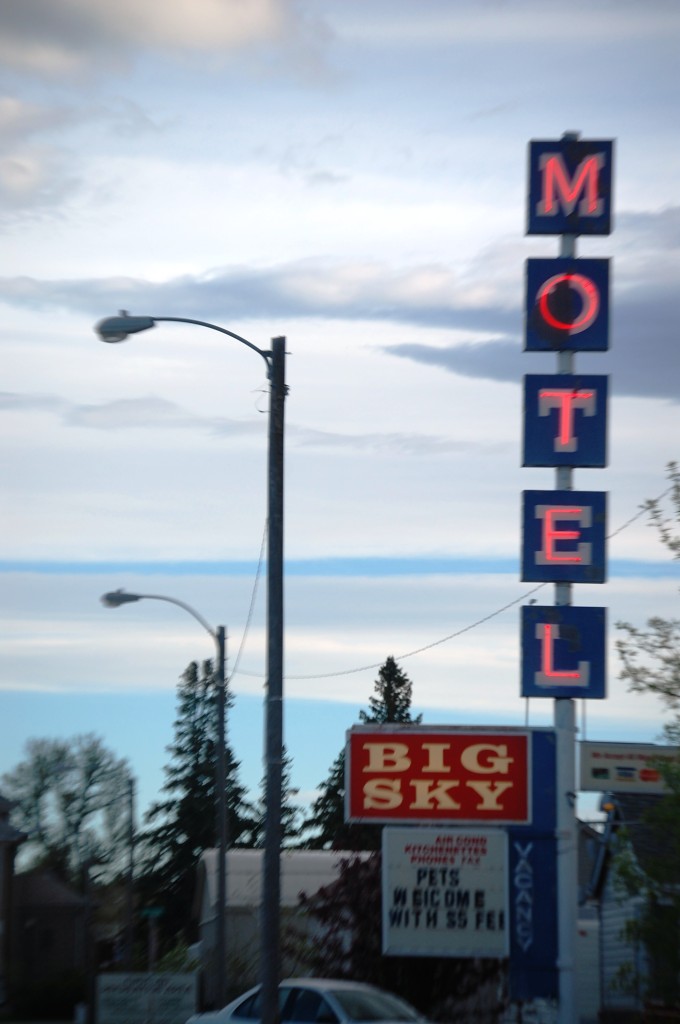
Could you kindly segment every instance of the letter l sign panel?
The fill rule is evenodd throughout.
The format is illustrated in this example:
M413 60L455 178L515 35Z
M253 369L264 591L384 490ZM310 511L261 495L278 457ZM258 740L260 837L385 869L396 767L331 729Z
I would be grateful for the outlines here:
M605 698L606 656L605 647L606 625L606 609L598 607L546 606L522 606L521 634L522 643L521 697L590 698L601 699Z

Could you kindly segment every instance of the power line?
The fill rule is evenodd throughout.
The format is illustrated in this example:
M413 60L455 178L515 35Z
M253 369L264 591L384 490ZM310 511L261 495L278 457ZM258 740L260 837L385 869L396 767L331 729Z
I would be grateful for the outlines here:
M396 656L396 661L402 661L450 641L480 626L529 598L535 593L549 585L548 582L542 582L517 598L446 636L413 650ZM382 661L349 669L310 675L285 675L288 680L310 680L340 677L381 668ZM649 503L645 503L638 511L614 531L607 535L608 540L618 535L649 511ZM671 486L650 503L656 503L661 501L673 490ZM259 678L263 678L261 674L242 670L240 674ZM248 624L252 615L254 592L249 613ZM258 564L255 587L260 574L260 564ZM239 660L245 641L245 633L239 652ZM236 672L236 666L231 674L230 679ZM262 559L262 549L259 557Z

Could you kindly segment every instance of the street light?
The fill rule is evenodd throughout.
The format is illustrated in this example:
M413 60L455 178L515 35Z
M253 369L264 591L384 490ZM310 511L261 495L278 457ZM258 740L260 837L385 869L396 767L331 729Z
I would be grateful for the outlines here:
M164 601L180 607L193 617L211 636L215 644L216 652L214 676L217 693L217 755L216 778L217 834L218 857L217 930L216 938L217 954L217 998L219 1009L226 1003L225 984L226 940L225 913L226 905L226 856L228 844L226 782L226 752L225 729L226 697L225 654L225 629L221 625L215 629L191 606L180 600L163 595L130 593L120 589L103 595L101 601L104 606L112 608L145 599Z
M283 638L284 408L286 392L285 373L285 337L273 337L271 351L263 350L237 334L210 322L180 317L149 317L131 316L124 310L117 315L97 323L96 330L103 342L123 342L129 335L152 328L159 321L193 324L225 334L257 352L265 360L270 386L268 449L268 478L267 649L265 727L265 830L262 889L261 941L262 1024L278 1024L278 987L280 968L280 866L283 742Z

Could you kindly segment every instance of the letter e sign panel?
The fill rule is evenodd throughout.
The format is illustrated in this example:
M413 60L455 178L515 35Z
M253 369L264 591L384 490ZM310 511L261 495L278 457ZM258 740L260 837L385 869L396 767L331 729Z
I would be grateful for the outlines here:
M517 824L531 821L530 780L530 732L515 730L457 730L451 727L435 728L357 726L348 732L346 754L346 821L394 823L428 822L449 824L456 822Z
M524 491L523 497L522 580L538 582L561 582L604 583L606 575L606 493L598 491L578 491L554 490L550 491Z

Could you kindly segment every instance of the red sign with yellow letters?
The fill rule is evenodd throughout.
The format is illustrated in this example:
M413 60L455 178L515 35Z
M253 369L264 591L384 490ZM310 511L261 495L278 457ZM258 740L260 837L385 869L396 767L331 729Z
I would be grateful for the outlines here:
M530 792L530 732L522 730L403 726L356 726L347 733L346 759L346 821L396 823L425 822L526 823L531 821Z

